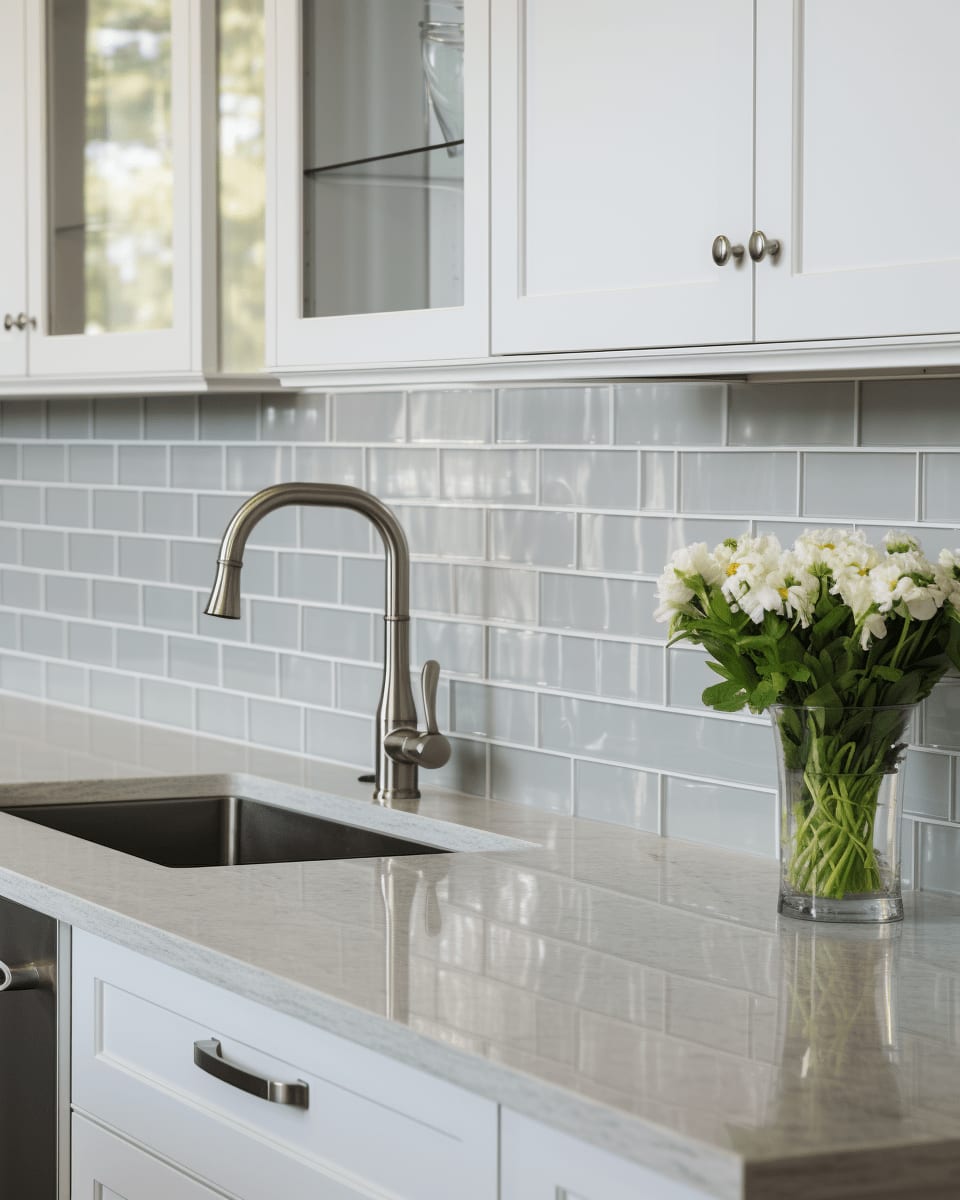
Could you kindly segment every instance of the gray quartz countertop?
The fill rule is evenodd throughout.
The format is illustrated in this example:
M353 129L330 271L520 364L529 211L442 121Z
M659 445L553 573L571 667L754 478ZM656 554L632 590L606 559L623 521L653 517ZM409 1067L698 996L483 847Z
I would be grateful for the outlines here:
M0 806L48 801L234 792L380 827L463 852L405 858L178 870L160 867L0 813L0 893L371 1047L721 1197L933 1197L956 1195L960 1154L960 900L930 893L909 895L904 924L886 928L815 927L776 916L777 864L513 805L431 791L405 813L378 808L353 773L339 767L22 700L0 699Z

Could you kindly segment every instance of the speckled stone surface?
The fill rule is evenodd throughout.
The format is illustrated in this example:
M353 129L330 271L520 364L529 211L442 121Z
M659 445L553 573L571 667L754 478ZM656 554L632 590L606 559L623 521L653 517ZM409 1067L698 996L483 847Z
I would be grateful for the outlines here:
M0 804L232 792L372 825L462 852L393 859L176 870L160 867L0 814L0 893L435 1074L725 1199L956 1196L960 1177L960 900L931 894L910 895L904 925L880 929L818 928L776 917L776 864L493 801L430 792L407 813L379 809L349 771L319 763L18 700L1 699L0 721Z

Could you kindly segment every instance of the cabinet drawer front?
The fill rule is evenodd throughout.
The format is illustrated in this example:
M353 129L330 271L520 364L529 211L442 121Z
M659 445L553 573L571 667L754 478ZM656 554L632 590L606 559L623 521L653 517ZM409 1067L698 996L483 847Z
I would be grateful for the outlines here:
M371 1051L132 952L77 931L74 938L73 1103L244 1200L276 1200L278 1170L286 1181L285 1200L355 1200L361 1196L412 1200L492 1200L496 1195L497 1105ZM195 1061L195 1045L216 1041L226 1062L249 1076L308 1088L308 1107L269 1102L199 1068Z
M74 1116L72 1123L72 1159L71 1192L72 1200L219 1200L218 1195L183 1174L79 1116Z
M508 1110L503 1110L501 1117L501 1200L713 1200L709 1194L692 1186L667 1178L649 1169L627 1161Z

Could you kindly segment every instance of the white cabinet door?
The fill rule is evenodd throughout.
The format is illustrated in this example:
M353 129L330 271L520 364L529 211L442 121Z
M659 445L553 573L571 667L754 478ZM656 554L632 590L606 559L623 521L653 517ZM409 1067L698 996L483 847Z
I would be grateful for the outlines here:
M957 140L960 123L960 76L955 61L960 37L960 7L955 0L775 0L757 0L757 224L769 237L782 240L782 253L756 266L758 341L932 334L960 330L960 222L957 218L960 172Z
M145 1153L80 1116L75 1115L72 1124L72 1157L71 1200L217 1200L218 1195L171 1167Z
M489 0L268 0L268 121L275 136L268 139L268 367L303 368L477 357L488 353L488 184Z
M504 1108L501 1113L501 1181L500 1200L710 1200L708 1193L617 1157Z
M25 151L24 0L6 0L0 7L0 110L4 114L0 126L0 160L4 165L4 184L0 189L0 377L24 375L27 367L27 336L24 330L2 328L6 315L15 318L27 308L27 269L24 230L26 218L26 200L24 183Z
M124 8L54 0L27 4L27 229L30 311L37 327L30 334L30 374L44 378L201 371L210 341L201 335L200 280L211 277L215 233L201 227L212 211L204 207L201 173L214 171L215 140L200 125L201 99L206 97L209 122L214 119L209 97L216 31L215 6L184 0L131 0ZM211 324L213 310L202 315Z
M744 245L752 227L753 75L753 0L593 0L494 0L492 14L492 324L494 353L573 351L749 341L752 335L752 269L745 255L718 268L710 250L717 234Z

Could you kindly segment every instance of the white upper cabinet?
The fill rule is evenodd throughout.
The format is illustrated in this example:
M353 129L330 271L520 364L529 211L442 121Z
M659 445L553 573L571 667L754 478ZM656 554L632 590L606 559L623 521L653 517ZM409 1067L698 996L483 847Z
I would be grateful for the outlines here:
M753 0L593 0L492 0L492 333L494 353L595 350L747 341L752 335L751 269L746 254L717 267L710 251L717 235L745 245L752 215L753 89Z
M757 0L757 222L769 236L783 240L783 253L756 266L758 341L936 334L960 330L960 221L957 216L960 176L957 142L960 122L960 77L955 60L960 38L960 5L954 0L795 0Z
M26 281L27 265L24 231L26 218L26 196L23 187L16 184L24 177L26 104L24 62L25 42L25 11L20 0L0 4L0 102L3 118L0 122L0 160L4 165L4 184L0 189L0 382L7 376L19 377L25 373L27 361L26 337L19 326L28 322Z
M268 160L268 366L299 368L485 356L488 352L488 0L268 0L268 37L272 37L272 155Z
M711 0L598 0L587 8L575 0L493 0L492 31L492 343L496 354L663 349L659 370L780 370L805 366L951 365L960 361L960 224L956 218L960 160L954 151L960 112L960 78L954 58L960 39L960 5L951 0ZM887 343L850 352L850 339L888 339ZM710 245L718 234L730 241L717 247L723 266L713 264ZM669 347L701 348L695 353L670 356ZM643 370L657 370L657 355L648 353Z
M237 372L263 370L263 186L259 187L259 223L246 221L244 249L230 236L238 205L217 206L221 194L237 185L230 168L237 156L249 158L250 127L259 124L259 170L263 174L263 98L236 96L236 70L226 88L218 86L229 51L245 53L247 80L255 80L263 51L262 0L4 0L0 7L2 90L5 102L0 148L8 173L1 200L0 277L4 291L0 311L11 315L13 328L0 332L0 383L5 391L196 390L226 379L231 388L242 384ZM238 288L253 292L246 316L257 328L225 338L225 320L236 319ZM259 277L238 263L259 242ZM258 346L256 358L231 355L231 345ZM236 104L246 105L238 125Z

